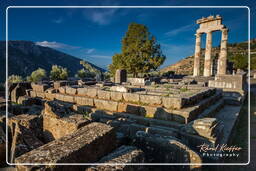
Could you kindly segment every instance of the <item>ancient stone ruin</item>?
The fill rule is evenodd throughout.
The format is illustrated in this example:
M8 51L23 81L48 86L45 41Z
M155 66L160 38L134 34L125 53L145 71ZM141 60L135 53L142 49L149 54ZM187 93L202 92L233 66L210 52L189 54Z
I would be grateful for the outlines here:
M219 64L218 74L215 78L207 79L193 76L181 78L127 78L126 70L118 70L115 77L115 83L92 83L65 81L50 81L42 83L21 83L9 85L9 98L11 102L8 106L8 122L6 122L5 103L0 109L0 163L5 162L5 151L8 151L7 162L15 164L20 163L16 167L17 171L34 170L83 170L91 171L114 170L151 170L150 167L144 166L124 165L132 163L169 163L170 165L163 167L163 170L200 170L203 163L213 163L224 162L225 158L219 156L209 156L202 152L199 147L204 144L214 148L219 144L228 144L234 135L234 131L240 114L240 110L246 96L245 74L225 75L226 56L227 30L221 23L221 16L202 18L196 22L201 25L197 31L194 76L199 76L199 67L200 37L201 33L207 33L207 48L206 52L204 76L211 77L210 67L211 35L213 31L222 30L223 34ZM179 167L171 165L173 163L189 163L194 165L186 165ZM87 163L104 163L105 165L92 165ZM86 164L89 165L71 165L75 163ZM70 163L70 165L60 165L63 163ZM32 162L38 165L27 165ZM6 125L9 130L4 130ZM4 138L8 135L8 141ZM114 163L118 165L108 165Z
M200 53L201 47L201 35L205 33L206 34L206 45L205 54L204 69L203 76L207 77L212 75L212 62L211 58L212 40L212 33L216 31L221 31L222 33L221 41L220 54L218 59L218 63L217 74L220 75L224 75L226 74L227 62L227 48L228 30L222 23L222 19L218 14L216 17L212 16L210 16L206 18L202 18L198 20L197 19L197 24L200 24L199 29L197 29L196 34L196 43L195 50L194 65L194 69L193 76L199 76L200 74L200 59L201 51Z

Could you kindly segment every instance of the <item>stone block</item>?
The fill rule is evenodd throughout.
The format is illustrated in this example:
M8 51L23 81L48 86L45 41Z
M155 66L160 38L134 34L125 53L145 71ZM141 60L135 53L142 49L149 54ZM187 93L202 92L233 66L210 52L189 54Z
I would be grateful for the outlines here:
M94 99L94 103L96 107L96 108L101 109L112 111L117 111L118 107L118 102L103 100L98 99Z
M110 99L111 96L110 91L98 90L97 94L98 92L98 97L99 99L110 100Z
M62 86L64 87L59 87L59 89L58 89L61 94L66 94L66 86Z
M140 102L143 103L149 104L152 105L161 105L162 101L162 97L160 96L145 95L142 95L141 93L140 98Z
M74 103L75 102L74 98L76 97L69 95L64 95L63 100L65 102Z
M122 69L118 69L117 71L116 69L115 78L115 83L121 84L122 82L126 82L127 80L127 74L126 70Z
M111 95L111 100L118 101L122 101L123 99L123 93L119 92L113 92L112 90Z
M21 156L14 161L17 163L40 163L44 164L51 163L90 163L97 162L101 158L116 148L116 135L115 130L111 127L107 125L100 123L92 123L83 127L71 134L63 137L57 140L53 141L27 153ZM48 166L42 166L41 170L47 170L46 167L51 168L51 170L81 170L81 166L75 166L61 165L57 166L53 164L54 165ZM33 170L41 166L21 166L17 166L19 170Z
M30 151L43 145L43 144L34 134L31 129L29 129L21 125L16 123L17 124L13 125L13 133L10 153L10 158L9 162L13 163L16 158Z
M122 93L126 92L125 93L130 92L131 92L131 88L130 88L123 86L111 86L110 89L110 91L120 92L124 92Z
M96 88L88 88L86 94L87 96L93 98L97 98L97 93L98 89Z
M43 92L36 92L36 96L41 98L45 98L45 93Z
M58 93L56 93L55 97L57 100L64 101L64 97L65 95Z
M111 171L117 170L122 171L120 170L126 171L124 170L135 171L144 171L147 169L143 166L133 165L125 165L127 162L127 164L132 163L144 163L145 161L145 157L143 151L133 146L121 146L106 156L105 156L96 163L102 163L106 164L111 163L119 163L123 165L102 165L92 166L86 169L86 171L100 171L113 170Z
M16 87L15 86L12 90L8 90L10 91L10 96L11 96L10 98L12 102L17 102L19 97L22 96L26 95L26 87L23 86L19 84L17 84Z
M48 88L45 92L46 93L53 94L54 93L58 93L58 89L55 89L51 87L52 88Z
M123 93L123 98L126 102L130 102L139 103L140 101L140 95L135 93Z
M31 83L31 88L32 86L33 91L39 92L43 92L50 87L46 84L39 84Z
M182 98L177 98L173 97L175 98L169 97L162 97L162 103L165 108L170 109L180 109L184 106L185 102L186 101Z
M53 83L54 89L58 89L63 86L66 86L68 82L66 81L56 81Z
M45 98L49 100L54 100L56 98L56 94L46 93L45 94Z
M91 98L86 97L82 97L76 96L75 98L75 102L79 105L83 105L94 106L94 100Z
M87 92L88 88L77 88L77 94L80 96L86 96L87 94Z
M66 94L72 95L76 95L77 93L77 88L69 87L67 85L66 90Z
M131 104L119 102L118 105L118 110L116 111L120 112L124 112L137 115L140 115L141 113L140 108L142 108L138 105Z

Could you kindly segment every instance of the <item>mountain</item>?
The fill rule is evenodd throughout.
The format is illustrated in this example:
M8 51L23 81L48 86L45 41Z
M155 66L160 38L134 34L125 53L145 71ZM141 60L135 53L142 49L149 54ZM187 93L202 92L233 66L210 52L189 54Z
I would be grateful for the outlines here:
M247 68L248 58L248 42L241 42L239 43L229 43L228 46L228 60L230 63L234 63L234 67L237 68L243 68L241 69ZM192 75L193 73L194 56L188 56L174 64L168 66L160 70L162 72L174 71L177 74ZM251 49L251 69L256 69L256 38L250 41ZM202 74L203 70L204 60L205 49L201 49L200 67L200 71ZM220 48L219 46L217 47L212 48L212 58L215 59L219 56Z
M72 56L51 48L37 45L33 42L29 41L8 41L8 70L9 70L8 74L11 75L13 74L18 75L25 77L31 74L35 70L39 68L39 67L45 69L49 73L51 69L52 65L58 65L67 68L70 72L70 77L76 74L78 70L84 67L79 63L82 59ZM5 79L5 41L0 41L0 82L3 82ZM88 62L86 62L94 68L103 72L107 71L106 70Z

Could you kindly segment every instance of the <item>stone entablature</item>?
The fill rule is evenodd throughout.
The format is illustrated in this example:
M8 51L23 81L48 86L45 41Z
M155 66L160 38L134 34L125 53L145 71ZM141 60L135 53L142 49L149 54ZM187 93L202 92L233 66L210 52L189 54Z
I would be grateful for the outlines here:
M212 51L212 32L219 31L223 32L222 33L221 42L220 53L218 61L217 71L217 75L224 75L226 74L227 62L227 48L228 30L222 23L222 19L219 15L215 16L217 17L211 16L197 20L197 24L200 24L199 29L197 29L196 34L196 43L195 47L194 64L193 76L200 76L200 62L201 42L201 35L203 34L207 34L206 37L206 43L205 56L204 69L203 76L208 77L213 75L212 70L211 49Z

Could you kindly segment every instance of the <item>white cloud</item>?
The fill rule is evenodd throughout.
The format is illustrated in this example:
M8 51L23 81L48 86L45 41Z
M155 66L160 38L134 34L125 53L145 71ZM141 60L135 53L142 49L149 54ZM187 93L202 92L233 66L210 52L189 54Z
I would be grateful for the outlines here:
M43 41L41 42L36 42L36 45L40 45L40 46L53 48L58 49L77 49L82 47L68 45L68 44L61 43L53 41L54 42Z
M117 8L114 8L110 9L86 9L84 12L84 14L87 18L88 19L97 24L101 25L105 25L109 24L112 20L113 16L115 15L117 10L118 10Z
M165 35L171 37L169 36L174 36L178 34L183 32L190 31L193 26L194 28L195 24L190 24L188 25L187 25L180 27L176 29L171 30L165 33Z
M86 49L86 53L89 54L90 54L96 50L92 48L90 49Z

